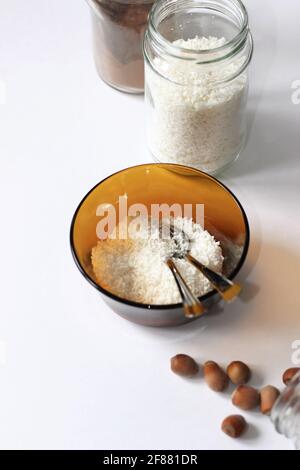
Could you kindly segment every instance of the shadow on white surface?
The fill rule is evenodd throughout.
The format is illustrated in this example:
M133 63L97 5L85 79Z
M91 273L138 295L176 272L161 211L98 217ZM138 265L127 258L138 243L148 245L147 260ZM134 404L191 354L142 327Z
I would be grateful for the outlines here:
M250 133L248 142L238 161L224 173L224 177L238 178L242 176L255 174L259 177L269 172L270 176L276 173L276 184L284 184L286 180L284 172L288 168L294 168L299 173L299 156L298 152L299 144L299 108L292 103L290 90L287 85L286 91L285 89L275 95L274 93L264 94L263 103L264 111L257 109L253 115L254 121Z
M255 270L257 281L252 282L239 278L244 285L244 298L236 300L233 304L226 305L218 304L204 316L197 321L175 328L154 328L136 327L165 340L175 341L178 345L181 353L198 347L200 353L203 349L203 345L208 345L208 339L230 336L231 342L226 353L232 355L235 349L247 350L251 344L258 350L267 348L269 339L277 337L285 341L285 336L292 331L299 331L299 318L300 302L298 294L298 284L300 259L293 251L272 242L265 241ZM258 365L258 370L254 377L254 383L258 385L262 384L262 373ZM283 347L283 343L279 343L278 348ZM290 281L283 283L282 279ZM230 348L235 341L235 347ZM262 365L265 357L262 357ZM274 354L275 350L269 353Z
M248 425L247 429L245 433L242 437L243 442L251 444L251 443L253 440L257 440L261 435L260 431L259 431L258 427L251 423L248 423Z

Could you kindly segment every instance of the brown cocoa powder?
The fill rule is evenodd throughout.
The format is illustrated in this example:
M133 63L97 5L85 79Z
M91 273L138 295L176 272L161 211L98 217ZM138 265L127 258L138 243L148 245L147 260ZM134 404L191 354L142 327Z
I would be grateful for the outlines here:
M144 32L147 25L148 15L154 1L146 0L121 0L117 1L113 0L94 0L97 7L97 14L93 14L94 46L94 54L97 71L104 81L115 87L129 91L143 91L144 85L144 65L142 47Z

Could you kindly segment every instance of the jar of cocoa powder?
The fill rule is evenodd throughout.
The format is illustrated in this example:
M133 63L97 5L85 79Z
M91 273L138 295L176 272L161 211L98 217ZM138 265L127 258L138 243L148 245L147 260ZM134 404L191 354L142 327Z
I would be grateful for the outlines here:
M94 53L96 67L99 75L106 83L119 90L131 93L142 93L144 89L144 66L142 48L144 33L147 23L149 12L155 0L87 0L91 8L92 14Z

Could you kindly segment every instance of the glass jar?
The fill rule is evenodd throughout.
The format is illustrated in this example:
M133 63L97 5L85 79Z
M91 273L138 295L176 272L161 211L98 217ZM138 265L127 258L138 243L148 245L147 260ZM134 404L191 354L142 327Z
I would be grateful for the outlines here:
M142 93L144 90L144 65L143 60L142 45L144 33L147 23L149 13L154 0L87 0L92 12L93 40L94 57L97 71L99 75L106 83L119 90L131 93Z
M300 371L289 384L276 402L272 410L271 419L274 424L277 431L293 441L297 449L300 450Z
M247 12L240 0L157 0L150 14L144 42L145 70L145 92L147 108L147 137L150 150L155 161L177 163L197 168L211 174L216 174L237 158L242 150L246 135L246 107L248 92L248 68L253 52L253 40L249 29Z

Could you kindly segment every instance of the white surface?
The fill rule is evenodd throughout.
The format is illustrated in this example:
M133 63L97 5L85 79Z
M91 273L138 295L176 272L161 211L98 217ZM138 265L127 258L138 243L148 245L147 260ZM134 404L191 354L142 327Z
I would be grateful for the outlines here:
M184 381L169 372L169 358L177 352L187 352L201 361L213 359L225 364L236 358L249 362L257 372L254 382L257 386L269 383L280 386L281 371L291 365L292 341L300 339L299 278L300 241L299 232L299 142L300 105L292 104L292 82L300 79L298 38L300 6L298 0L265 0L247 0L255 43L255 58L252 65L252 84L249 108L252 127L248 144L242 158L222 179L239 197L249 215L252 237L250 253L241 277L247 279L244 298L220 313L188 326L175 329L152 329L135 326L113 314L77 271L70 254L68 237L71 217L80 199L95 183L118 169L150 160L144 143L143 100L113 91L98 80L92 61L88 7L83 0L9 0L0 0L0 77L1 81L0 132L1 289L0 324L1 359L0 364L0 448L217 449L289 449L292 445L274 431L269 420L256 413L244 413L252 424L244 439L233 441L219 431L220 421L234 410L227 394L219 396L208 390L202 380Z

